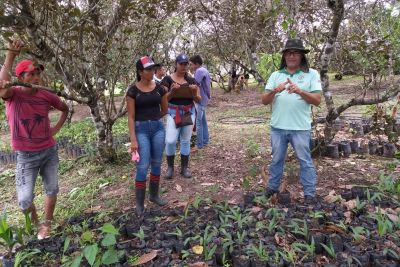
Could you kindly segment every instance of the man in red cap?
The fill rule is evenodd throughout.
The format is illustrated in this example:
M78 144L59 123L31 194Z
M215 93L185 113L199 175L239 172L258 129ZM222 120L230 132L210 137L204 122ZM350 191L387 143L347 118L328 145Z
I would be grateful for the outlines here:
M5 61L0 73L0 97L6 102L6 113L12 137L11 141L13 149L17 152L16 181L16 188L19 205L23 212L31 214L32 222L39 226L38 239L50 237L50 225L52 220L58 193L58 166L59 162L58 153L54 136L61 128L67 117L68 107L56 94L49 91L29 87L17 86L10 87L6 85L11 81L11 71L14 60L24 45L19 41L13 41L9 46ZM44 69L43 65L39 65L30 60L23 60L17 64L15 71L18 80L28 84L41 85L41 73ZM45 193L45 221L40 225L35 205L33 204L35 182L39 173L41 175ZM50 125L49 112L52 107L62 112L55 126Z

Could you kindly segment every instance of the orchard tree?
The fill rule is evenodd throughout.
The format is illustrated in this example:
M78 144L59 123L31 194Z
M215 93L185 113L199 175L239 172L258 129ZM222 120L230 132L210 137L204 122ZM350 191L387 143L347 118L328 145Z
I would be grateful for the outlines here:
M324 45L320 68L325 101L328 111L327 116L320 122L325 122L324 136L327 142L331 141L335 134L332 130L332 125L334 121L341 113L354 106L378 104L394 98L400 91L399 79L393 77L395 57L400 51L400 29L399 14L394 12L398 7L394 5L393 1L377 1L369 3L362 1L347 1L346 6L337 4L343 1L328 1L328 6L332 9L333 17L331 27L328 36L328 40ZM338 106L334 102L334 96L329 88L329 82L327 74L330 60L334 53L339 56L339 62L334 63L338 66L348 66L354 74L361 75L364 79L352 88L352 92L348 92L351 97L348 101Z
M102 0L72 1L40 0L5 0L0 3L0 29L4 38L20 38L26 42L26 52L35 59L46 63L49 71L53 70L55 79L62 81L62 85L59 89L59 94L65 98L88 106L97 131L97 147L100 158L104 161L112 161L115 157L115 152L113 148L113 140L112 127L116 120L126 113L125 101L116 104L115 95L115 90L118 86L124 89L133 79L134 63L140 55L151 54L156 49L157 39L162 28L163 22L175 9L179 8L179 1L171 0L140 0L135 1L123 0L116 1Z

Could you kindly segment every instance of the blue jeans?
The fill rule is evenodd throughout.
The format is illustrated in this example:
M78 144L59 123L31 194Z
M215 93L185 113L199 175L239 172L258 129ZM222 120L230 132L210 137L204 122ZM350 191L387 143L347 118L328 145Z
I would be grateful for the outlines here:
M42 181L45 194L50 197L55 195L59 192L58 179L58 171L59 161L57 147L54 146L47 149L35 152L23 151L17 151L16 180L16 187L18 202L21 209L24 210L28 209L32 205L34 198L34 192L36 180L39 173L42 177Z
M185 155L185 156L190 154L190 140L192 135L193 129L193 125L188 125L183 127L177 128L176 127L174 119L176 111L173 109L169 108L167 116L166 139L165 138L166 146L166 155L171 156L175 155L176 147L176 143L179 136L180 140L180 151L181 155ZM195 107L193 106L190 111L192 115L191 116L193 123L195 120ZM180 111L183 116L184 111Z
M209 137L208 126L206 118L206 106L203 106L199 104L196 104L196 127L197 135L196 144L197 148L203 148L203 146L208 144L209 142Z
M136 165L136 181L146 181L147 173L150 165L151 167L151 174L158 176L161 174L161 164L164 150L165 140L165 129L162 120L156 121L135 121L135 127L136 137L138 144L138 151L140 158Z
M316 173L312 159L309 146L310 144L311 132L308 130L283 130L275 128L271 128L270 139L271 137L272 155L272 161L269 170L270 175L268 187L274 190L279 190L280 182L284 169L284 165L287 153L288 144L291 144L295 152L300 163L300 180L303 186L304 194L306 196L315 196L316 186Z

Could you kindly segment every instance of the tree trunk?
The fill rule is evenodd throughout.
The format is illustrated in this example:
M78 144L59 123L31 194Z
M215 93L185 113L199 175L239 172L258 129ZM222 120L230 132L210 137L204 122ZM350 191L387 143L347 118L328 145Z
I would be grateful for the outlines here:
M115 122L111 120L103 121L100 114L102 113L99 106L96 101L96 103L92 105L90 103L89 106L93 121L95 125L97 136L97 142L96 144L98 155L101 161L106 162L113 162L116 158L116 154L115 149L113 146L113 136L112 127Z
M343 0L327 0L328 7L333 11L333 16L331 28L329 34L328 39L325 43L323 53L321 57L321 69L320 71L323 93L326 105L328 110L328 114L326 120L324 132L325 140L328 143L333 139L334 135L332 128L333 120L337 118L338 114L335 106L333 100L332 95L329 89L329 84L328 69L330 62L334 49L334 44L337 38L341 21L343 20L344 9L344 5Z
M71 100L66 100L66 104L67 104L69 111L68 109L67 124L70 124L72 120L73 115L75 112L73 105L73 101Z

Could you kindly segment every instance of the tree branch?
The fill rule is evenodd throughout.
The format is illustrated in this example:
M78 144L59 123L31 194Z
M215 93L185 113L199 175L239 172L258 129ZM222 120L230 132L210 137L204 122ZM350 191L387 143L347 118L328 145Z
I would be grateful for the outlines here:
M45 86L32 84L18 81L19 82L11 82L6 84L5 87L5 88L9 88L15 86L21 86L31 88L37 90L43 90L56 94L65 98L66 99L75 101L81 104L85 104L89 101L88 100L87 98L81 98L74 96L68 95L64 92L62 91L58 91L55 89L48 87Z

